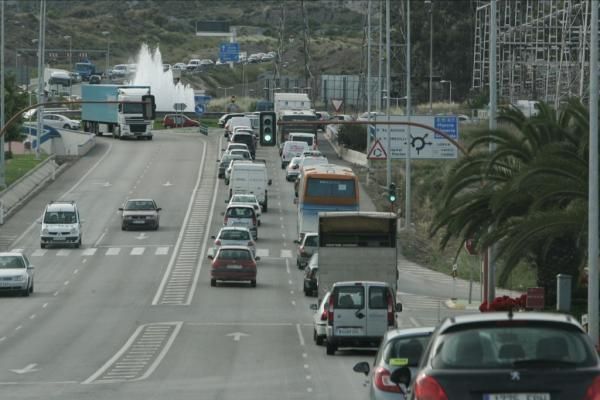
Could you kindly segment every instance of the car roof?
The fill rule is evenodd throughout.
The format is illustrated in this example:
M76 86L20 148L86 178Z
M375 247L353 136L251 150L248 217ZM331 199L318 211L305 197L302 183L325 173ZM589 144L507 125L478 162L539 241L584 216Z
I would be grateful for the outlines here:
M383 340L384 342L390 340L403 337L420 336L429 335L433 333L436 327L416 327L414 328L404 328L394 329L386 332Z
M360 285L367 286L376 286L387 287L391 286L389 284L385 282L375 281L368 281L364 280L366 281L342 281L334 283L333 288L341 286L356 286Z
M224 250L246 250L250 251L249 247L248 246L234 245L224 245L226 246L221 246L219 249L219 251Z
M74 211L77 205L73 202L51 202L46 206L46 210L49 211Z
M220 231L229 230L236 231L234 230L247 231L249 232L249 229L246 227L242 227L226 226L221 228Z
M149 198L132 198L127 200L128 201L147 201L154 202L154 200Z
M538 312L516 312L512 313L506 312L488 312L484 313L458 315L444 319L439 326L439 332L443 334L446 330L456 328L457 326L475 324L483 322L493 322L510 321L549 322L568 324L575 327L583 331L577 320L573 316L566 314Z
M253 206L245 204L239 203L235 203L227 206L228 210L230 208L238 207L248 208L254 211L254 210Z
M23 256L23 253L19 252L11 251L9 252L0 252L0 257L11 256Z

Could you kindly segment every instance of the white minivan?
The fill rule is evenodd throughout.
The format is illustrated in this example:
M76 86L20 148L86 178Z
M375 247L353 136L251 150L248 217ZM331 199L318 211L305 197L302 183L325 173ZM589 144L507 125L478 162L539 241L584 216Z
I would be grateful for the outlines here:
M252 129L252 125L251 121L248 117L244 116L235 116L228 120L225 124L225 136L227 137L231 135L234 131L234 127L245 127L250 130Z
M253 162L244 162L240 161L233 164L232 167L229 182L229 199L236 194L254 194L262 208L262 212L267 212L268 206L268 187L273 182L267 176L267 168L265 163Z
M302 141L307 143L309 150L317 150L317 142L316 135L311 133L290 133L288 137L289 142L290 141Z
M78 249L81 245L82 241L82 224L76 203L73 201L52 201L47 205L41 218L40 247L44 248L49 245L71 245Z
M395 304L395 296L389 284L384 282L366 281L336 282L331 289L331 293L327 307L328 313L328 321L326 331L326 351L327 355L333 355L339 347L377 347L386 332L397 327L396 317L395 313L402 310L401 304Z
M308 144L303 141L286 141L283 146L281 157L281 168L285 169L292 159L293 158L302 156L303 152L309 149Z

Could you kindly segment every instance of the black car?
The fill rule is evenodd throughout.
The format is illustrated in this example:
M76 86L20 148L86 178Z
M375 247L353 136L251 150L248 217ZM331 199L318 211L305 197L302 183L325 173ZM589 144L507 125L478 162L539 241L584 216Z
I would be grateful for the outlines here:
M244 156L238 154L234 155L228 154L224 154L220 160L216 160L219 162L218 177L219 179L223 179L225 176L225 172L228 167L229 167L231 160L238 159L242 160Z
M484 399L489 400L512 399L516 400L529 399L543 400L566 399L597 399L600 395L600 362L591 340L576 320L569 315L535 312L491 312L449 317L442 322L434 333L421 359L416 377L412 378L409 368L405 367L395 370L389 379L397 384L410 382L407 399Z
M100 84L101 82L101 77L98 75L91 75L89 79L89 84Z
M314 253L311 257L307 265L304 270L303 289L305 296L316 296L318 293L318 253Z

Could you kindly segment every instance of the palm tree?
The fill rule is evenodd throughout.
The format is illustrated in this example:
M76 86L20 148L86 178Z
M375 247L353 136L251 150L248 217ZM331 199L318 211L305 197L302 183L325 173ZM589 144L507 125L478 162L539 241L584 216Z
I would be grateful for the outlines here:
M505 283L513 269L524 259L537 268L539 283L553 290L552 282L556 271L568 272L576 276L584 260L584 254L587 217L587 112L579 100L571 100L559 116L545 104L540 104L540 114L528 120L519 110L504 110L498 119L514 128L479 132L469 147L467 156L457 161L446 177L446 184L438 199L437 210L430 231L432 236L443 230L440 246L445 247L451 238L466 239L473 238L479 250L496 244L503 268L499 276L500 283ZM498 147L492 154L487 149L492 142Z

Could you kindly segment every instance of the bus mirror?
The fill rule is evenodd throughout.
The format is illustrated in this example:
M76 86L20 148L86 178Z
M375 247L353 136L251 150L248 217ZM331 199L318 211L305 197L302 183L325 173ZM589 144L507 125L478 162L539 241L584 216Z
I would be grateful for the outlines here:
M268 181L268 185L272 185L272 181L270 178Z

